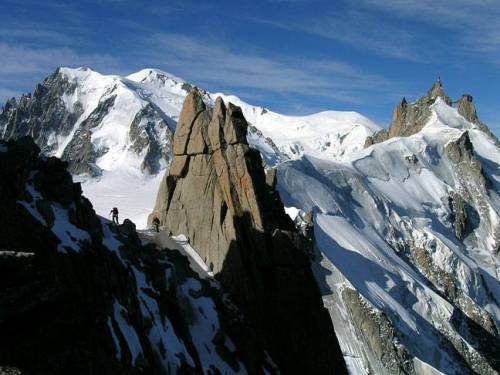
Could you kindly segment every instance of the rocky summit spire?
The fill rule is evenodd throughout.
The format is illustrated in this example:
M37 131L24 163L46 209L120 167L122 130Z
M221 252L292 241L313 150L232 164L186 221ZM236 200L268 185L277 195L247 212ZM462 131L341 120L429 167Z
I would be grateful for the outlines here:
M478 116L476 108L474 104L472 95L468 94L463 94L457 102L456 104L458 113L471 123L477 126L480 130L489 135L492 140L498 145L500 146L500 143L497 137L491 131L488 126L481 121Z
M458 113L464 117L468 121L475 124L479 122L479 117L478 119L476 108L474 104L472 95L464 94L457 102L457 107Z
M453 101L445 93L440 77L438 77L432 86L428 91L426 95L420 98L414 102L409 104L405 98L394 108L392 120L388 130L383 129L372 136L368 137L365 142L365 147L369 147L371 144L382 142L393 137L405 136L409 136L418 132L425 126L431 115L431 106L439 98L451 106Z
M431 88L428 92L427 94L427 98L429 102L434 102L438 97L442 99L449 105L453 104L452 103L451 99L448 97L444 91L440 76L438 77Z
M199 92L195 90L190 93L185 100L174 137L174 155L170 169L163 181L158 194L155 209L149 218L159 217L163 231L187 235L192 245L255 327L264 347L283 373L345 373L345 364L332 325L310 267L310 261L302 247L303 242L285 211L278 194L274 189L275 175L268 175L267 183L260 152L249 148L246 139L248 125L240 108L218 98L213 109L206 107Z

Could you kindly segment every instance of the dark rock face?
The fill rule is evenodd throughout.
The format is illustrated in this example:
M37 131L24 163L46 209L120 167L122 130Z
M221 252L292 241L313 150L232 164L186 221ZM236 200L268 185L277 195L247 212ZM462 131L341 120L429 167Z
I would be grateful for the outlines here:
M137 113L130 127L130 131L129 135L132 142L131 148L134 152L143 156L142 168L152 174L156 174L161 170L161 161L170 162L172 153L170 142L164 144L160 144L160 139L172 139L173 134L167 123L152 106L149 104ZM164 132L167 134L159 134Z
M68 170L75 175L86 174L94 177L101 174L101 170L96 164L97 159L108 151L107 147L94 145L92 141L92 130L100 125L113 108L117 97L116 85L112 87L100 98L97 106L87 117L81 118L85 110L78 100L70 111L64 101L65 97L78 97L78 83L70 80L59 69L36 87L33 94L23 95L17 103L15 99L8 100L0 113L0 139L18 139L25 136L31 136L44 155L53 156L58 151L62 159L69 162ZM151 104L146 104L136 115L129 128L130 150L142 157L142 169L152 174L158 173L162 166L169 163L171 156L170 141L173 133L170 129L165 115ZM169 141L160 143L160 139Z
M484 123L480 121L479 117L478 117L476 108L473 102L473 97L468 94L464 94L457 102L457 109L458 113L464 117L468 121L476 125L484 132L490 136L494 140L496 144L500 147L500 143L495 135L491 131Z
M62 75L57 71L47 78L42 84L38 84L32 94L23 95L17 104L13 99L6 105L3 112L3 116L0 116L0 130L3 130L0 137L4 139L19 138L28 135L34 139L36 144L40 147L43 153L49 154L57 149L58 145L56 140L50 137L56 135L66 136L70 134L74 124L83 111L81 108L77 108L71 113L67 110L62 99L63 95L67 94L71 95L76 90L76 86L70 82Z
M473 208L465 202L459 194L455 193L450 197L450 204L453 215L453 218L452 218L456 236L459 240L463 240L473 229L473 223L471 223Z
M116 95L112 95L99 103L97 107L81 124L64 150L61 159L69 161L68 170L74 174L87 174L91 176L96 176L100 174L100 170L96 163L97 158L107 151L104 149L96 150L91 141L91 134L92 129L99 125L103 118L108 114L116 99Z
M346 369L330 319L322 301L310 267L310 262L302 246L304 242L285 212L278 194L274 189L275 179L270 171L266 180L260 153L249 148L246 139L248 125L239 107L218 99L213 110L206 107L198 91L193 91L186 98L174 137L172 165L160 188L155 209L149 218L159 217L162 228L176 234L187 234L192 245L253 323L263 346L269 349L271 356L283 373L345 373Z
M372 311L356 290L345 288L342 292L342 297L346 304L358 334L361 337L367 342L367 346L391 374L416 374L409 351L402 345L391 322L384 313L377 311Z
M201 279L189 266L187 258L174 251L160 252L151 245L142 245L132 222L126 221L119 227L112 226L96 216L89 201L81 196L80 184L74 184L64 162L54 158L38 158L39 149L29 137L16 141L0 142L0 370L26 374L158 374L181 373L189 374L238 372L244 366L249 373L275 372L275 368L268 360L253 330L230 301L213 282Z

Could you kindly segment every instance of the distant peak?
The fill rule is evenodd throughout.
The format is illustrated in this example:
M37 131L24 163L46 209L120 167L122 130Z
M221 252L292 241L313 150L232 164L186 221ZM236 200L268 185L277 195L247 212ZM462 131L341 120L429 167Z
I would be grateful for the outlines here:
M473 96L470 94L463 94L459 100L460 101L468 102L472 103L473 101Z
M436 100L434 99L440 98L444 100L448 105L451 105L451 100L444 91L442 83L441 78L439 75L436 80L430 89L427 94L427 98L431 100Z
M439 75L433 84L433 87L432 85L431 90L439 88L440 88L444 87L442 85L441 77Z
M60 67L56 69L55 75L61 75L66 77L69 79L82 79L86 78L91 75L97 74L100 75L100 73L95 72L95 71L88 67L80 67L74 68L64 67Z
M166 80L170 80L174 81L178 83L184 83L184 80L170 73L154 68L145 68L135 73L130 74L126 78L136 82L153 82L158 81L165 82Z

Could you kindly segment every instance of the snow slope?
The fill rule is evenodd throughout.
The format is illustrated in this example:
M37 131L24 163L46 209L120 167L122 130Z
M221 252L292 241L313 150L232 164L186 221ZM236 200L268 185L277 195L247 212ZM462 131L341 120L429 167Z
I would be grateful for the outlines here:
M494 373L492 360L479 353L480 344L470 335L471 329L462 329L470 319L490 329L494 337L500 322L500 289L499 285L500 261L498 257L500 212L499 186L500 166L500 151L487 135L463 119L455 110L439 99L432 107L432 117L422 131L410 137L392 139L352 153L340 161L326 160L311 156L279 165L278 187L285 205L315 212L315 234L318 251L317 277L320 284L324 286L325 302L334 317L343 316L352 322L352 302L341 292L346 288L355 289L373 312L383 312L391 322L399 345L404 346L412 358L412 371L435 370L447 374L464 373L465 367L458 357L462 357L479 373ZM477 181L463 181L461 171L446 152L447 145L459 139L466 130L470 136L476 157L481 163L489 181L483 186ZM468 203L479 212L479 222L462 242L455 236L449 198L454 192L468 197ZM350 330L339 330L345 336L339 338L353 373L367 373L373 359L366 352L366 338L360 330L354 339ZM461 316L462 327L456 326L457 316ZM481 361L488 365L471 365Z
M265 137L271 138L281 152L291 159L297 159L304 155L310 155L318 158L330 160L342 160L350 153L363 148L366 137L371 135L381 128L365 117L355 112L327 111L305 116L286 116L268 110L262 107L251 106L234 96L221 94L215 94L211 97L221 96L226 102L230 102L241 107L246 120L262 132Z

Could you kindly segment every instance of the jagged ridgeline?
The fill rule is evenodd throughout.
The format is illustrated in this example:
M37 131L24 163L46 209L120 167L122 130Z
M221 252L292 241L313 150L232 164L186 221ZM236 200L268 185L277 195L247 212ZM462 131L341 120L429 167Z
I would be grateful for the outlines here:
M455 102L448 98L439 79L424 96L409 104L404 98L396 107L390 128L367 138L365 150L351 153L345 162L337 162L311 157L280 164L278 168L278 187L285 205L316 211L314 228L318 259L314 264L314 271L333 321L343 320L347 323L336 325L336 332L350 372L364 374L498 374L500 370L500 309L499 267L500 237L500 150L498 140L480 120L470 95L464 95Z
M344 361L329 317L314 279L307 254L309 245L297 233L291 220L285 213L283 205L275 188L275 174L272 170L266 178L261 157L258 151L249 148L246 137L248 124L239 108L218 98L213 109L207 107L198 91L194 90L186 98L174 136L172 165L161 184L155 209L149 219L159 218L162 230L170 231L174 234L187 234L192 245L255 326L257 335L283 373L342 373L346 371Z
M453 104L451 99L444 91L441 80L438 78L434 84L424 96L412 103L408 103L405 98L394 108L392 120L388 130L383 129L367 138L365 142L365 147L381 142L394 137L409 136L417 133L424 128L430 119L432 114L431 107L438 98L442 100L449 106ZM457 112L469 122L475 125L480 129L498 142L495 136L486 125L479 120L472 96L468 94L465 94L456 102Z

